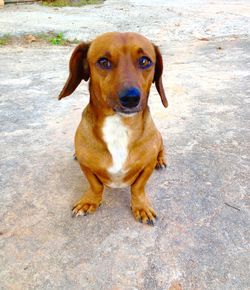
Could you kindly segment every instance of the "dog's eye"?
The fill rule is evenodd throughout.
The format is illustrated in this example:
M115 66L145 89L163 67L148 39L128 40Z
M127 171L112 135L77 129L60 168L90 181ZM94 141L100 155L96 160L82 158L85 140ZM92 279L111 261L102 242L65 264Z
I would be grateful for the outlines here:
M110 69L112 68L112 64L107 58L103 57L99 59L97 63L98 63L101 68L106 69Z
M149 57L145 56L141 56L143 57L139 58L138 63L140 68L145 69L149 68L152 64L152 62Z

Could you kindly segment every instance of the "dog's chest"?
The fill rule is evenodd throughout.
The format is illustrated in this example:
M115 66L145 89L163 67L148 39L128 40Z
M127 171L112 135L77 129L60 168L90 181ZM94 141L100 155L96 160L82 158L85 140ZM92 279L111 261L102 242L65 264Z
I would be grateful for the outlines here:
M105 118L102 130L103 132L103 138L106 144L110 154L112 158L112 165L108 168L108 172L110 175L111 183L107 186L114 187L122 187L127 186L122 181L125 174L124 165L127 159L128 153L129 131L122 121L122 119L119 115L110 116Z

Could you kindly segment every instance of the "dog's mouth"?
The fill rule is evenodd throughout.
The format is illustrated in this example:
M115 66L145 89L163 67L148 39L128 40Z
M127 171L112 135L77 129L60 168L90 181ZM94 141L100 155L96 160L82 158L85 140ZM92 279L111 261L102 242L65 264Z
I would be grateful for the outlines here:
M117 113L124 115L131 116L129 115L133 115L141 111L141 108L138 104L138 106L133 108L117 107L113 108L113 110Z

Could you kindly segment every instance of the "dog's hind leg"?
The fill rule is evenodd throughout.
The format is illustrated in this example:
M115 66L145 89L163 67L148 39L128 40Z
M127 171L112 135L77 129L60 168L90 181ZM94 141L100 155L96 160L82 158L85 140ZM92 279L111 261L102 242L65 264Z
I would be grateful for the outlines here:
M165 157L164 158L165 152L163 142L162 140L161 142L161 147L157 157L157 163L155 168L158 169L162 169L167 167L167 163Z

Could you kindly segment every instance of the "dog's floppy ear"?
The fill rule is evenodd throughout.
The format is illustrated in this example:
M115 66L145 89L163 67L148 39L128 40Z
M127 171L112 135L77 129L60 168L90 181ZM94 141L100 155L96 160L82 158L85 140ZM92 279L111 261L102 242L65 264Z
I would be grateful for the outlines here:
M155 82L156 87L159 94L161 98L162 103L164 107L168 107L168 103L163 86L162 81L163 63L162 56L160 52L158 47L154 45L156 57L155 71L154 76L153 82Z
M82 80L83 78L86 82L88 80L90 75L89 72L89 68L87 60L87 54L90 44L91 43L80 43L74 50L71 56L69 64L69 75L67 80L58 98L59 100L73 93Z

